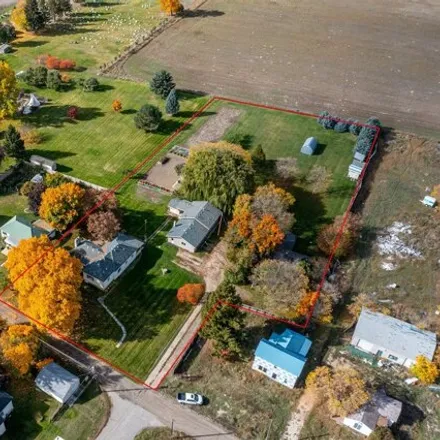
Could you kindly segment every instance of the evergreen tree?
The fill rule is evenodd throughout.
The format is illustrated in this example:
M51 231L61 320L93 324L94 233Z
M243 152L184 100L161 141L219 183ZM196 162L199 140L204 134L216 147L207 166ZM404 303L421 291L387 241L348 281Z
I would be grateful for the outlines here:
M173 88L175 88L175 84L172 75L168 72L164 70L156 73L153 77L150 83L150 88L155 94L160 95L165 100Z
M61 89L62 85L61 77L60 73L56 70L49 70L47 76L47 88L52 89L57 91Z
M13 157L17 159L22 159L25 155L25 149L24 142L21 138L20 134L17 129L13 125L9 125L5 133L4 140L4 147L5 151L8 156Z
M0 42L3 43L8 43L15 39L16 37L16 33L15 29L13 25L9 23L1 23L0 26Z
M177 94L175 88L173 88L168 95L165 106L166 109L166 113L171 115L175 115L179 112L180 108L180 106Z
M252 156L252 160L254 165L259 166L265 163L266 159L266 155L260 143L252 152L251 154Z
M201 336L205 338L213 341L214 345L215 354L225 357L230 358L240 357L242 352L243 334L243 330L245 326L245 314L237 308L230 305L242 305L241 297L236 293L235 287L230 283L225 281L218 287L216 291L209 296L202 311L204 317L210 314L209 318L201 331ZM211 309L217 304L215 311ZM222 303L217 302L222 301Z
M157 130L162 120L162 114L158 108L154 106L148 104L141 107L141 108L135 116L134 121L135 119L135 124L137 129L142 129L148 132Z
M47 21L47 17L44 11L41 10L37 0L26 0L25 9L25 13L28 25L29 31L37 32L43 29L46 25Z

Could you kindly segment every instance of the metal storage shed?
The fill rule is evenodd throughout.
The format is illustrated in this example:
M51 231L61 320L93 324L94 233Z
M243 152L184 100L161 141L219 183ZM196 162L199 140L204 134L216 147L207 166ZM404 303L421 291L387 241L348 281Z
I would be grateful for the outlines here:
M313 155L317 148L318 144L317 139L313 137L309 137L304 143L301 149L301 153L308 155Z

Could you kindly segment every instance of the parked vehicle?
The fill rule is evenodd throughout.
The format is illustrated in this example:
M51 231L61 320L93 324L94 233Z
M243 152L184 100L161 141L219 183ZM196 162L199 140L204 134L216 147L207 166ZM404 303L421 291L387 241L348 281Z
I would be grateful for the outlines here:
M182 392L177 394L177 401L182 404L201 405L203 404L203 400L204 400L202 395L193 393L184 393Z

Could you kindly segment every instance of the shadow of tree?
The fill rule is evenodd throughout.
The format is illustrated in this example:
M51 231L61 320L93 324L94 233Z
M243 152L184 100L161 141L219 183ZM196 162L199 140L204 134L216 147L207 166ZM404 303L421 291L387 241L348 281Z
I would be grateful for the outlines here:
M33 48L42 46L48 43L48 40L28 40L24 41L12 42L13 47L17 49L22 48Z
M26 117L25 121L31 123L37 127L61 127L65 124L76 124L80 121L86 121L98 118L104 116L104 114L100 108L94 107L80 107L78 110L78 118L75 120L70 119L67 115L67 111L72 106L66 105L50 105L50 104L41 107L38 111L27 116Z
M185 10L183 14L184 19L185 18L212 18L219 17L225 15L224 11L214 10L192 9L194 10Z

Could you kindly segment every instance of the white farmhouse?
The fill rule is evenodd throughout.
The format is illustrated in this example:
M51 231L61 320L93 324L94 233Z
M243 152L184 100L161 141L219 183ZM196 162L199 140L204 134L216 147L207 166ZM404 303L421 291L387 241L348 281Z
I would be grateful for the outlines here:
M94 242L87 240L75 240L75 247L71 252L72 255L80 259L83 264L83 277L85 282L93 285L101 290L106 290L110 285L114 281L122 275L141 253L144 245L143 242L131 236L120 233L115 239L101 246Z
M434 354L436 347L436 334L431 332L422 330L410 324L392 317L363 308L351 341L351 345L363 351L392 362L410 368L415 362L417 356L422 355L432 361Z
M169 214L178 218L167 235L167 239L169 243L193 253L199 249L216 229L222 218L222 211L215 207L210 203L206 201L196 201L192 202L184 200L173 199L169 202L168 209Z
M257 371L264 374L271 379L289 388L293 388L307 361L306 357L312 343L308 338L290 329L286 329L281 333L273 332L269 340L263 338L256 349L255 356L252 368Z

